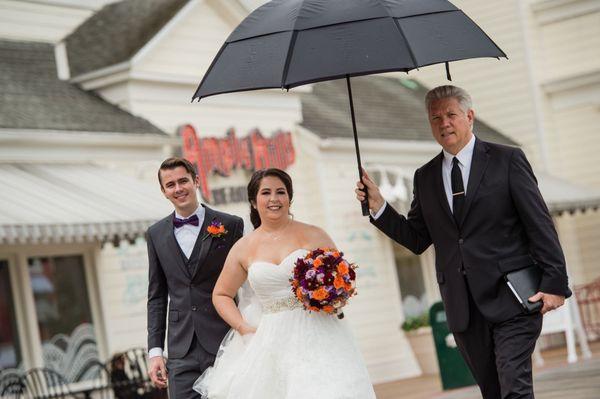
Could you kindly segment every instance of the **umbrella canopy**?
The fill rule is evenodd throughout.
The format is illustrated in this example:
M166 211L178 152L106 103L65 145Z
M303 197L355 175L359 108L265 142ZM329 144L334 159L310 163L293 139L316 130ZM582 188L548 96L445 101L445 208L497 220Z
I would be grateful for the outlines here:
M210 66L192 99L223 93L280 87L287 89L304 84L346 77L359 176L362 180L362 169L351 88L350 77L375 73L409 70L438 63L446 63L447 76L450 80L448 62L479 57L506 57L503 51L469 18L459 9L446 0L272 0L254 11L231 33ZM363 216L369 215L367 199L362 204Z
M405 71L433 64L480 57L506 57L503 51L462 11L446 0L273 0L252 12L230 35L213 61L194 95L194 99L222 93L279 87L287 89L304 84L339 78L392 71Z

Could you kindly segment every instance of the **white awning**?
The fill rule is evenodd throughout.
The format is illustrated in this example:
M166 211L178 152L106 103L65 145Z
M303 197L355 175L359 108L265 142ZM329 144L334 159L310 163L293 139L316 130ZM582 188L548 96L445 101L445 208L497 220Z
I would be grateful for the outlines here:
M590 188L577 184L543 173L536 173L539 188L547 204L550 211L553 215L560 215L565 212L573 213L577 211L596 210L600 207L600 190Z
M162 194L157 182L153 184L130 177L122 173L91 164L0 164L0 244L23 244L89 242L124 239L132 240L142 235L149 226L172 211L172 207Z

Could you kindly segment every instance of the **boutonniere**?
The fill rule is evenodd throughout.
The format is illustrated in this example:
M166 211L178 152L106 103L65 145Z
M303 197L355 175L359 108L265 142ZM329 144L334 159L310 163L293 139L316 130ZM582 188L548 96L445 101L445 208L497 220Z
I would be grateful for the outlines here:
M207 228L206 230L208 234L205 238L209 237L207 236L211 236L214 238L219 238L227 234L228 232L220 221L213 220Z

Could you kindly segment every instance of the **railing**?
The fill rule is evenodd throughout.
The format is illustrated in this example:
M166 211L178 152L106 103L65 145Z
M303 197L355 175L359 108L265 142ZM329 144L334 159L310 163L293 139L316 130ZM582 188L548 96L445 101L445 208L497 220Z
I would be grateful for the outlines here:
M90 362L84 373L88 378L75 382L68 382L62 374L50 368L37 368L31 369L24 373L17 370L0 371L0 398L11 398L20 399L25 398L42 399L65 398L88 399L167 399L167 391L153 387L148 376L148 361L145 348L135 348L116 355L105 364L98 362Z
M593 341L600 338L600 277L593 282L575 287L574 291L580 311L582 321L588 340Z

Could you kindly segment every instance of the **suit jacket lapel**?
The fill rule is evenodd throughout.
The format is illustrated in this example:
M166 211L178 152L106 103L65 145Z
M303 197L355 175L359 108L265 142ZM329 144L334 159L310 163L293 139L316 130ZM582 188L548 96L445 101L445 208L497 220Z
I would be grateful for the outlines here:
M487 144L476 138L471 165L465 201L465 205L460 223L461 227L472 204L488 164L489 157Z
M167 223L165 223L165 229L164 233L167 238L167 245L170 252L174 255L175 261L180 268L187 276L191 277L189 270L185 262L183 253L181 249L178 244L174 234L174 230L173 221L174 214L173 212Z
M435 195L438 199L447 216L454 222L454 218L450 209L447 198L443 182L442 171L443 151L436 157L433 170L435 178L434 177L435 185Z
M202 205L205 209L204 220L195 246L191 256L190 257L190 262L194 262L194 270L192 278L195 278L201 268L201 266L205 259L211 246L213 238L207 231L208 226L215 220L215 214L213 210L206 206Z

